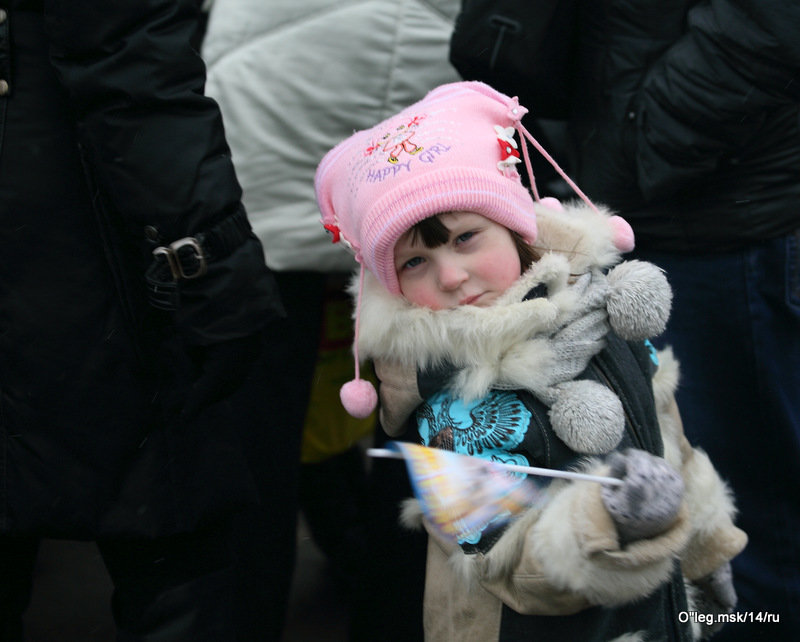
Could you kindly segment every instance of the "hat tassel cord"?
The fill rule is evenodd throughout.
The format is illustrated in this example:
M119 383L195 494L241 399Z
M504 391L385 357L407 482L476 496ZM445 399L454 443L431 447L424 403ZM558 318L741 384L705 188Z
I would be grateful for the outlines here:
M516 127L522 139L523 155L526 168L534 197L537 202L541 200L537 188L530 158L530 154L525 139L531 143L534 147L552 166L556 171L582 200L594 211L598 213L598 209L594 204L569 176L568 176L560 166L535 138L521 123L517 123Z

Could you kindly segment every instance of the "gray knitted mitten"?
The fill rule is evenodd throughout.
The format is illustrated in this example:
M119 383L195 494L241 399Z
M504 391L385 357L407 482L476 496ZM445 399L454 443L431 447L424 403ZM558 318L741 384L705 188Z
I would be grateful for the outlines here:
M572 320L569 324L550 337L550 348L555 356L550 379L553 385L574 379L584 371L592 357L599 353L606 346L605 337L609 330L607 312L603 309L588 310L580 317Z
M608 459L612 476L624 480L622 485L604 485L601 491L603 503L614 521L623 544L659 535L671 527L677 517L684 491L683 481L678 472L663 459L641 450L629 449L623 453L613 452Z
M548 339L548 345L554 357L549 373L548 386L534 391L538 398L550 407L549 414L552 426L558 437L574 450L586 454L606 454L618 445L624 430L624 414L620 401L614 392L596 381L577 379L586 368L590 360L604 348L609 327L608 316L605 306L608 289L606 278L601 273L585 273L566 292L575 297L575 303L563 326Z

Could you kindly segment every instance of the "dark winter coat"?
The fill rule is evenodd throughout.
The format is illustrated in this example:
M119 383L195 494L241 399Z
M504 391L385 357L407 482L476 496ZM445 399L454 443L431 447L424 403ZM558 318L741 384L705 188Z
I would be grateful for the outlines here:
M90 538L106 535L154 535L184 531L251 497L251 482L232 431L237 421L232 403L220 402L189 423L176 416L195 373L186 351L257 333L281 312L260 244L248 229L217 106L203 95L204 67L188 43L196 24L196 2L187 0L0 0L0 95L0 489L0 531L4 533ZM153 262L153 248L202 233L213 246L205 275L174 284L161 269L147 287L144 275Z
M529 0L520 11L522 20L550 20L544 29L539 23L522 25L531 66L544 78L569 68L568 90L558 83L558 97L568 93L560 114L551 113L551 90L545 82L539 87L517 86L500 72L485 72L478 78L511 95L530 96L525 103L534 119L539 111L569 121L574 143L572 176L590 197L620 212L633 224L639 248L675 251L714 251L730 249L777 236L800 227L800 50L800 3L770 0L558 0L564 11L552 13L553 0ZM554 56L552 42L560 44ZM530 5L541 4L541 12Z
M800 180L800 4L770 0L614 0L605 2L584 2L579 41L579 75L573 91L574 119L579 166L576 177L585 192L624 214L634 227L639 247L683 251L727 250L762 239L776 237L800 226Z

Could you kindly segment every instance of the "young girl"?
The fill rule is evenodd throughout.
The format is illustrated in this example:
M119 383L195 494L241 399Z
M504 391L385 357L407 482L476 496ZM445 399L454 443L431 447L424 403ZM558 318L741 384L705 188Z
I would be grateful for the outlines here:
M397 115L344 141L325 156L317 172L317 193L326 230L353 250L362 269L356 292L356 353L373 359L380 379L381 422L388 434L400 434L413 421L424 444L499 461L559 469L574 468L622 478L622 486L560 481L549 484L546 500L503 527L487 527L462 541L448 541L426 523L430 534L425 599L426 640L689 640L710 634L717 624L688 614L702 604L703 614L729 612L735 604L727 562L743 548L747 537L732 524L732 499L707 458L685 441L672 395L678 367L667 354L657 370L642 338L665 323L670 301L657 279L636 285L643 266L624 263L609 271L633 241L627 224L587 203L566 208L528 192L514 166L520 159L514 134L531 140L520 121L526 110L513 100L478 82L444 85ZM341 392L344 405L356 415L371 411L374 393L358 377ZM386 157L379 143L388 133L413 128L415 148Z

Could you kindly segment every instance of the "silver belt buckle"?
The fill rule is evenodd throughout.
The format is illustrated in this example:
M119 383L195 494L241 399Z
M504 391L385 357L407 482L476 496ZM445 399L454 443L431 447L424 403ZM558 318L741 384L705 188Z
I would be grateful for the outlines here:
M197 239L193 237L186 237L175 241L167 246L162 246L158 247L153 250L153 255L157 257L164 256L175 281L182 279L191 279L198 278L207 272L207 264L205 255L201 246ZM179 252L187 247L191 249L198 264L197 268L193 271L189 272L185 271Z

